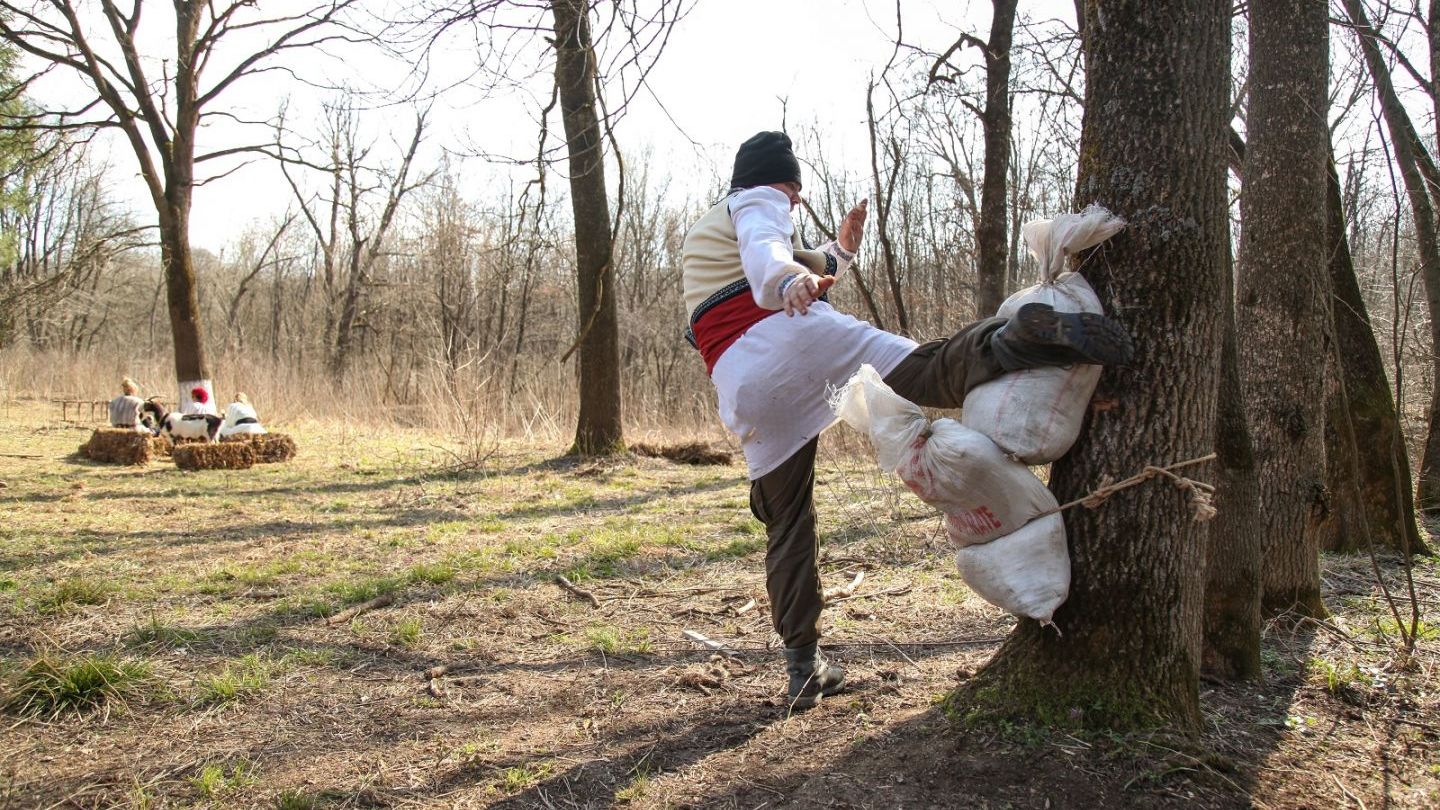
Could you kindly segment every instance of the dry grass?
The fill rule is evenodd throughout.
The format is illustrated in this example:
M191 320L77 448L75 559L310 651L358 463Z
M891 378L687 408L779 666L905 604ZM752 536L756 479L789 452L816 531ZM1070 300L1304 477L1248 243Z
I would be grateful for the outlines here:
M599 465L554 458L558 446L494 439L480 456L432 431L315 422L285 426L316 452L228 475L183 475L165 463L130 469L77 464L66 455L84 431L45 426L46 405L18 403L0 426L0 452L40 457L7 460L0 510L0 699L11 703L0 733L0 795L12 805L434 806L634 807L795 805L804 806L1097 806L1274 807L1355 806L1430 807L1437 799L1437 640L1423 640L1417 657L1401 661L1363 560L1327 561L1327 585L1334 625L1269 628L1264 686L1205 688L1208 732L1196 742L1151 735L1108 737L1029 727L960 733L945 726L933 702L992 655L1012 620L973 596L956 577L932 515L874 469L850 434L826 434L818 476L825 585L844 585L863 569L865 585L825 611L826 645L850 671L851 690L808 714L789 715L763 587L763 532L749 514L742 466L696 467L648 458ZM143 668L133 690L57 713L48 705L22 711L35 660L125 662ZM1419 572L1425 620L1436 622L1440 569L1426 561ZM726 643L734 655L723 658L684 640L687 628ZM594 596L598 606L555 585L560 573Z

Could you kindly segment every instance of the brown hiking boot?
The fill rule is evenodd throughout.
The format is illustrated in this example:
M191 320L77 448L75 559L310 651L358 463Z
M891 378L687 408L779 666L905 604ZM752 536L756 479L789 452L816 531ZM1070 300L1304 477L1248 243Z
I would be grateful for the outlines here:
M1134 344L1128 333L1116 322L1100 314L1060 312L1043 303L1024 304L1010 320L990 337L990 346L997 362L1007 371L1047 366L1061 366L1079 363L1106 365L1122 365L1130 360L1134 352Z
M843 668L828 663L820 652L817 644L813 643L801 648L785 648L786 668L789 679L788 695L789 701L788 707L793 710L807 709L817 705L824 696L831 696L843 690L845 683L845 672Z

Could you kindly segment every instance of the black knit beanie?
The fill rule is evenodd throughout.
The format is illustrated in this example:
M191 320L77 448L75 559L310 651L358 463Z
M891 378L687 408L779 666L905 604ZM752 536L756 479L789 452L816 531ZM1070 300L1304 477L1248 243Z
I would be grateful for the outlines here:
M730 184L731 188L742 188L786 182L800 183L800 166L792 150L791 140L784 132L762 131L745 141L737 152Z

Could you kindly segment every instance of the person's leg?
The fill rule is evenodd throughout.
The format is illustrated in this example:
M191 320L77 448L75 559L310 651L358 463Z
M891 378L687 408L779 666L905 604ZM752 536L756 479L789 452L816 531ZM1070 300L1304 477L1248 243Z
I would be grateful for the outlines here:
M773 626L784 642L791 704L797 708L807 708L817 703L822 695L834 694L844 687L844 670L827 664L818 649L818 622L823 603L818 567L818 541L813 496L815 459L818 439L812 439L776 469L751 483L750 505L753 514L765 525L767 534L766 586L770 601Z
M950 337L921 344L883 379L899 395L925 407L960 408L969 390L1008 371L1038 367L1067 365L1077 363L1124 364L1134 352L1130 336L1115 322L1099 314L1058 312L1043 303L1024 304L1012 318L988 318L965 327Z
M932 340L920 345L885 376L884 382L901 396L925 407L958 409L971 389L1000 375L1005 371L995 358L990 346L991 336L1007 323L1007 319L995 317L982 320L964 327L950 337Z
M787 647L800 647L818 640L817 624L821 609L821 589L817 564L818 542L813 501L814 469L817 441L813 439L773 471L751 482L750 504L752 513L765 525L767 533L766 586L770 600L773 626Z

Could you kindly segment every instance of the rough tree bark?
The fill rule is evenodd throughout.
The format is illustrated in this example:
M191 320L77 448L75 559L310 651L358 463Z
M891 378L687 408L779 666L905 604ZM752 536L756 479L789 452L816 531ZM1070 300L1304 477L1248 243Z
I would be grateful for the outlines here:
M1228 240L1223 247L1225 271L1222 275L1223 336L1216 436L1217 465L1216 498L1221 507L1211 525L1207 557L1202 668L1207 675L1225 680L1254 680L1262 677L1260 651L1262 626L1260 505L1253 445L1244 408L1234 312L1234 287Z
M1115 405L1092 416L1074 449L1053 467L1051 485L1063 502L1089 491L1105 476L1123 478L1151 464L1203 456L1213 450L1218 397L1223 259L1226 240L1225 123L1228 116L1230 3L1225 0L1189 0L1158 5L1106 0L1087 0L1084 7L1084 42L1088 71L1076 207L1099 202L1125 218L1130 224L1084 267L1102 302L1134 335L1138 353L1129 367L1106 370L1095 399ZM1096 510L1073 509L1065 515L1072 559L1071 596L1054 616L1062 635L1023 619L993 660L948 699L951 711L968 717L1017 716L1064 724L1122 728L1167 723L1186 730L1199 727L1198 689L1206 529L1194 521L1184 495L1172 487L1151 482L1119 494ZM1203 479L1208 466L1189 473Z
M995 313L1007 295L1007 222L1006 197L1011 147L1010 78L1010 51L1017 0L993 0L993 13L989 39L982 49L986 65L986 104L982 118L984 138L984 177L982 185L979 228L977 233L978 263L978 312L985 316Z
M1345 554L1363 551L1369 541L1402 552L1432 554L1417 528L1409 457L1384 363L1355 274L1349 243L1341 189L1332 154L1327 170L1327 296L1335 337L1327 360L1334 372L1327 367L1325 456L1327 485L1333 501L1332 518L1322 526L1320 548ZM1245 152L1245 140L1231 129L1232 169L1240 174ZM1349 443L1340 423L1349 418L1356 440ZM1224 511L1216 524L1226 520Z
M1263 606L1269 614L1290 610L1317 617L1327 614L1321 598L1318 559L1320 531L1328 513L1324 463L1324 404L1323 365L1314 361L1328 334L1322 267L1326 257L1325 175L1329 152L1327 120L1328 28L1325 6L1308 0L1279 0L1250 8L1250 48L1249 133L1245 158L1237 329L1244 350L1242 368L1255 447L1262 516Z
M1335 356L1344 391L1337 405L1328 409L1335 420L1349 418L1355 436L1353 445L1345 438L1343 430L1335 430L1340 454L1353 453L1355 469L1337 469L1330 476L1332 489L1340 485L1359 487L1357 509L1363 509L1364 520L1352 519L1334 521L1334 530L1322 538L1322 549L1348 553L1365 550L1368 541L1404 553L1430 553L1417 528L1410 465L1393 395L1355 272L1350 251L1340 185L1333 159L1328 160L1326 209L1330 306L1335 332ZM1337 492L1342 503L1351 501L1348 491ZM1339 467L1339 458L1330 466Z
M602 134L596 110L594 50L592 44L587 3L582 0L551 0L556 38L556 76L567 144L576 251L579 312L579 417L572 452L582 455L605 455L624 451L619 364L619 332L612 258L612 235L604 169Z
M1427 511L1440 509L1440 316L1440 242L1437 238L1433 190L1427 194L1425 177L1429 177L1431 190L1440 185L1440 177L1391 81L1389 70L1374 38L1373 30L1359 0L1343 0L1343 5L1357 35L1391 139L1395 163L1400 172L1410 204L1430 320L1433 382L1429 407L1429 426L1421 460L1416 499L1420 508Z

